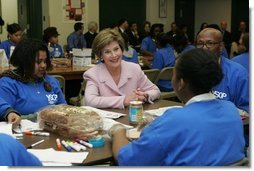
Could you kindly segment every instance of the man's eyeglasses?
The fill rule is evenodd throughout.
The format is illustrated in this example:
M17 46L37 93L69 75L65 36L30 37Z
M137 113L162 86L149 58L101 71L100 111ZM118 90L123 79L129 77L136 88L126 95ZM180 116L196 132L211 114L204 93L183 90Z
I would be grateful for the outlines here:
M212 48L216 45L221 43L221 41L217 42L197 42L196 45L197 48L203 48L205 46L208 48Z

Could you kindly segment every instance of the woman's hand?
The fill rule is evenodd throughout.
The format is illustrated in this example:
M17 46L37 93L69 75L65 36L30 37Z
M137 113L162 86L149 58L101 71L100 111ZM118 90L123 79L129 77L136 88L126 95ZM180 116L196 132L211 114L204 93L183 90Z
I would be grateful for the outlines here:
M147 102L149 97L147 93L143 91L139 88L136 90L135 89L136 98L138 101Z
M7 119L8 123L10 123L14 125L14 126L18 126L19 125L21 121L21 117L17 114L13 112L12 112L8 114Z

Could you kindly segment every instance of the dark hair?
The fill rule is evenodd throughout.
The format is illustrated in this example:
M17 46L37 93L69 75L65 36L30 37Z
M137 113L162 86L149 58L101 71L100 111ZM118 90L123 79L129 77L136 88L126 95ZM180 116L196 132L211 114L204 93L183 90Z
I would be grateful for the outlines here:
M56 37L60 34L57 32L57 28L55 27L49 27L44 30L43 38L43 42L44 40L47 44L48 43L50 38L52 37Z
M159 33L159 35L157 37L157 42L159 43L160 47L164 47L169 43L169 39L170 39L169 35L168 35L165 33Z
M220 31L221 33L221 30L219 26L220 25L214 24L210 24L205 28L213 28Z
M150 32L150 34L153 38L154 34L154 30L157 28L159 28L161 33L162 32L164 31L164 25L160 23L155 23L157 24L153 24L151 27Z
M203 22L200 27L200 28L199 32L204 29L204 26L207 25L205 28L207 28L208 24L207 22Z
M223 76L222 70L219 64L215 53L210 51L206 49L196 48L198 49L193 49L183 53L177 58L177 62L175 67L177 72L176 77L177 79L181 79L181 78L185 81L189 83L189 88L195 96L196 95L206 93L207 93L216 85L222 80Z
M8 25L7 26L7 31L9 34L13 34L19 31L23 31L22 30L19 24L15 23Z
M125 44L124 48L127 52L129 48L128 49L129 43L129 38L127 34L125 33L120 33L123 38L124 42L124 46Z
M11 56L10 60L10 64L11 64L15 67L17 67L18 71L26 78L31 78L32 74L34 73L36 58L38 55L39 51L45 51L47 55L46 63L47 65L47 70L53 69L52 68L49 52L47 47L42 41L34 39L23 39L15 48Z
M74 24L74 29L76 33L77 31L82 29L83 25L83 23L82 22L78 22Z
M173 35L170 40L170 44L172 44L174 48L177 53L181 53L185 47L188 43L188 40L184 34L185 33L183 33L179 31L177 31L176 34Z
M126 18L123 18L118 21L118 26L121 26L126 20L128 22Z

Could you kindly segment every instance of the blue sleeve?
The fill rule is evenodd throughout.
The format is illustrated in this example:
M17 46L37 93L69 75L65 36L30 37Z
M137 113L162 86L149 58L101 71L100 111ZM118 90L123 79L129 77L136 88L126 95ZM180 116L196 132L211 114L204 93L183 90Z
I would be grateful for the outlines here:
M27 151L25 147L19 142L8 135L2 134L0 134L0 166L42 166L42 164L37 157L36 157Z
M0 120L4 120L5 113L8 108L12 108L11 107L5 100L0 97Z
M64 57L64 53L61 45L57 45L59 46L59 50L61 54L61 55L59 56Z
M67 42L69 51L73 51L71 50L75 47L74 42L74 36L73 38L72 34L67 38Z
M147 37L142 40L140 51L141 50L148 50L148 38Z
M13 107L14 107L15 103L16 105L16 100L18 95L17 94L17 89L15 85L14 80L11 79L6 77L2 77L0 80L0 94L1 96L4 100L8 104Z
M247 71L245 72L238 71L242 73L241 74L236 81L237 81L237 86L235 92L236 90L236 97L234 97L234 102L237 107L243 110L248 112L249 114L249 82L248 75Z

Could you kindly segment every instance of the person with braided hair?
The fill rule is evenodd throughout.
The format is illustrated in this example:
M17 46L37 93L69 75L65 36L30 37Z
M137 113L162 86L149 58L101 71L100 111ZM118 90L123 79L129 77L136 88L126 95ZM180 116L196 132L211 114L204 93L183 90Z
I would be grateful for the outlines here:
M172 83L174 90L179 98L186 106L169 109L146 126L142 131L139 139L129 143L126 137L126 128L119 124L117 124L111 127L108 132L112 139L112 145L113 155L120 166L212 166L223 166L231 164L244 159L244 146L243 125L236 106L230 101L216 99L215 95L211 94L211 89L221 81L223 77L222 70L214 53L208 50L202 49L193 49L180 55L177 59L173 72Z
M3 100L0 99L0 119L5 120L15 125L18 125L20 121L20 115L26 115L33 114L43 107L48 105L61 104L66 104L66 102L58 81L52 76L47 75L47 71L52 68L48 48L42 41L33 39L24 39L17 45L11 57L9 62L15 68L13 69L7 70L0 74L0 96Z

